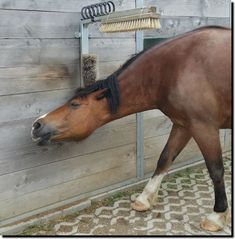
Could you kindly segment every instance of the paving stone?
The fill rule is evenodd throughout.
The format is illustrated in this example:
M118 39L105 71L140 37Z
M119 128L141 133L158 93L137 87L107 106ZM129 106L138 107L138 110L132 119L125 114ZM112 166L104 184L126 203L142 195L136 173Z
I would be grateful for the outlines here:
M68 222L59 222L54 224L54 231L49 232L41 230L36 235L50 235L54 233L54 235L203 235L231 235L231 225L227 226L223 231L216 233L212 233L204 231L199 226L201 221L207 213L211 213L213 209L214 197L213 187L207 169L203 168L196 168L188 172L173 176L169 182L163 181L159 193L159 197L156 204L152 209L145 212L136 212L130 208L131 198L134 199L140 194L135 192L132 197L124 196L116 201L112 206L100 206L91 210L88 214L85 210L80 212L79 216ZM225 168L225 179L226 189L228 196L229 206L231 202L231 156L225 158L224 162Z

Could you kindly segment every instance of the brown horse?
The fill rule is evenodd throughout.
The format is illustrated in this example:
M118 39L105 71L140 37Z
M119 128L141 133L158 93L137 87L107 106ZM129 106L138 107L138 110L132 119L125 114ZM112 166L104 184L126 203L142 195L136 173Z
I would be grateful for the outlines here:
M133 210L142 211L148 210L156 197L162 179L174 160L192 137L197 143L205 159L209 173L214 185L215 199L214 212L206 217L201 223L201 227L207 230L214 231L221 230L229 220L229 213L223 176L224 172L219 134L219 128L231 128L231 29L213 26L201 28L155 46L129 60L118 70L106 79L82 89L78 89L74 97L61 107L37 119L34 123L32 129L32 138L40 142L66 140L82 140L91 134L94 130L111 121L138 112L154 109L159 109L172 120L173 126L167 143L162 152L155 171L142 193L132 205Z

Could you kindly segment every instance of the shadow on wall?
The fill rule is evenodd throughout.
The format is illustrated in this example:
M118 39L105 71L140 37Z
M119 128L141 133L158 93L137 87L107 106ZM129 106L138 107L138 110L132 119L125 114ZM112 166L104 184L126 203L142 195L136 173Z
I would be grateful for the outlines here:
M74 89L78 87L80 83L78 79L79 71L78 67L72 66L68 66L64 64L55 64L57 65L50 63L52 64L46 65L42 65L38 67L37 68L37 72L35 72L35 76L33 77L40 79L40 84L45 84L48 88L49 89L57 89L74 88Z

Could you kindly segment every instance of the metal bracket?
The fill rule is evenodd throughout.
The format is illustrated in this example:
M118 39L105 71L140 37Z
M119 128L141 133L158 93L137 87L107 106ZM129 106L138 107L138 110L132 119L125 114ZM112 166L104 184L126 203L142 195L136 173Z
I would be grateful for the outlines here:
M79 32L75 32L74 35L75 38L77 39L81 38L82 34Z

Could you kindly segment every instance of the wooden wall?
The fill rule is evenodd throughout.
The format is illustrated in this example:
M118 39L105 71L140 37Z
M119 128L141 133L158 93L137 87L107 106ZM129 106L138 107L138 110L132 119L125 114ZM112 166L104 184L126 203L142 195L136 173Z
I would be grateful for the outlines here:
M69 201L74 201L81 197L86 197L100 189L105 191L107 186L122 182L136 177L135 151L136 140L135 136L136 130L135 115L110 123L98 130L89 138L82 142L62 143L43 147L39 147L32 142L30 136L31 124L35 118L53 109L69 98L74 90L79 84L79 40L74 37L74 33L79 31L80 9L85 5L97 2L97 0L82 1L78 0L0 0L0 136L0 226L15 219L40 212L47 208L65 204ZM228 1L218 1L181 0L179 8L176 0L146 1L146 5L157 5L163 10L166 17L162 19L163 28L158 31L146 32L146 37L164 36L169 37L194 28L198 19L205 19L204 24L215 21L225 25L229 22L228 7ZM91 36L90 43L91 53L97 54L98 60L99 78L103 78L114 71L135 52L135 37L134 33L101 34L98 30L98 25L94 24L90 29ZM164 145L171 126L169 120L158 111L145 112L144 130L145 144L145 173L153 171L158 157ZM118 11L135 7L135 0L114 0ZM199 154L196 146L192 144L185 151L181 160L192 158L198 159ZM208 7L202 7L201 2L206 2ZM224 131L221 136L224 140Z

